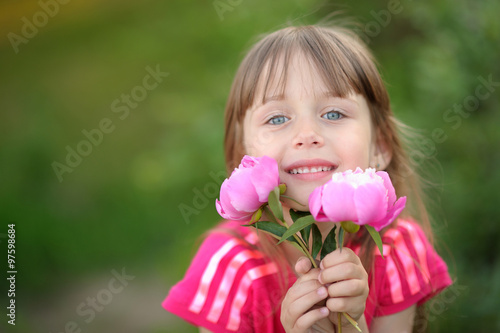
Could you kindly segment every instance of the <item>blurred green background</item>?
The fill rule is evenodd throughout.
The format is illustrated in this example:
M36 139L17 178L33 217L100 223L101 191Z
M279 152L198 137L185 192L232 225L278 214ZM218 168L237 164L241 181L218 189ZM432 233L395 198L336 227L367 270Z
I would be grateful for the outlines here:
M360 31L378 59L398 117L421 132L424 139L418 141L412 155L415 164L432 174L431 207L436 223L436 239L458 287L430 305L430 332L500 331L500 234L499 221L500 108L500 1L445 0L437 1L390 0L336 1L178 1L66 1L46 0L38 1L5 0L0 3L0 219L0 276L1 332L158 332L194 332L198 331L163 310L160 305L171 285L182 277L202 233L219 220L213 204L224 173L223 150L223 110L232 78L241 58L256 36L291 23L314 24L335 10L343 10L360 23ZM16 224L16 327L7 324L7 226L10 222ZM80 161L70 156L73 166L54 172L54 162L67 165L68 148L84 152ZM120 291L111 293L109 284L118 271L128 275ZM85 145L85 132L94 133L94 145ZM146 75L155 70L161 72L156 82ZM95 130L101 126L109 131L100 137ZM93 310L92 297L102 301Z

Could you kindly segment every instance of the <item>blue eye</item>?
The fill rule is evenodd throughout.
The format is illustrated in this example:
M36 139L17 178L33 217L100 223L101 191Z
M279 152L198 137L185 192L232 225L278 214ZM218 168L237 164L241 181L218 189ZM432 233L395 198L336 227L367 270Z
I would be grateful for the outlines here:
M284 116L276 116L272 118L268 121L269 124L276 125L280 125L288 121L288 118Z
M329 120L338 120L342 118L343 116L340 112L336 111L330 111L326 113L322 116L322 117Z

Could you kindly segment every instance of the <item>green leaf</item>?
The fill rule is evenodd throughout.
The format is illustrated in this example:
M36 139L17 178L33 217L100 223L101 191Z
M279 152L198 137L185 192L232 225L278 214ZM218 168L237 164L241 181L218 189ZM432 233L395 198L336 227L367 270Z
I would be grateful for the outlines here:
M374 228L374 227L367 225L365 225L366 228L369 233L376 244L383 259L383 246L382 241L380 235Z
M273 222L279 225L280 223L278 222L273 214L269 208L268 204L267 206L266 204L264 207L264 212L266 213L266 217L267 217Z
M301 230L300 231L302 238L304 241L304 243L309 250L309 237L311 233L311 225L310 225L308 226L307 226Z
M322 247L322 236L320 231L316 224L312 224L311 226L313 242L312 247L312 251L311 255L315 260Z
M295 238L290 244L299 250L303 255L307 257L308 255L309 254L305 253L305 250L298 244L299 243L295 241Z
M339 242L338 240L340 251L341 251L343 246L344 240L344 228L342 227L340 227L339 232Z
M290 215L294 223L297 219L310 215L311 215L310 212L303 211L299 211L291 209L290 210Z
M320 260L321 260L328 254L332 252L336 249L337 246L335 238L336 236L336 225L334 225L334 226L331 230L326 237L321 251Z
M259 221L249 225L243 225L246 226L251 226L268 233L272 236L277 239L281 239L281 238L285 232L286 232L287 228L281 225L274 222L268 221ZM293 242L297 242L294 237L290 237L286 240Z
M313 216L311 215L307 215L309 216L302 217L296 220L288 229L282 237L282 238L278 244L282 242L282 241L290 236L292 236L304 228L314 223L315 221Z
M299 211L295 211L297 210L290 209L290 215L294 223L295 222L299 219L299 218L311 215L309 212ZM301 235L307 248L309 248L309 238L311 231L311 225L310 225L300 230Z
M268 199L269 206L272 212L275 216L275 217L281 221L284 221L283 215L283 211L281 203L279 200L280 193L280 189L277 185L269 194Z

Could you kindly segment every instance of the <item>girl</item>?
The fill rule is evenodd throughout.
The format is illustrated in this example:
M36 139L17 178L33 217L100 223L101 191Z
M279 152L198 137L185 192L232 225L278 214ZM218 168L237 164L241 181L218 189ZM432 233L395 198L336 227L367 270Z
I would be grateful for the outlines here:
M266 36L251 49L240 66L233 83L226 108L225 147L227 171L233 170L244 155L260 156L267 155L277 160L280 168L280 181L287 184L286 195L306 204L311 192L330 178L334 172L371 167L389 172L399 197L406 195L413 208L409 206L398 220L381 232L384 245L384 258L379 254L367 233L357 234L349 239L343 251L333 251L322 260L318 269L311 269L311 265L296 249L285 242L277 246L274 239L234 221L226 221L208 235L194 259L183 280L172 288L163 305L169 311L200 327L201 332L337 332L337 312L347 312L358 322L363 332L406 332L426 328L418 310L426 301L451 284L446 265L431 246L429 223L414 174L398 134L399 126L390 108L388 95L369 51L353 34L344 29L312 26L286 28ZM332 223L319 223L323 236L333 227ZM294 202L283 202L285 208L305 209ZM356 329L346 321L341 323L345 333Z

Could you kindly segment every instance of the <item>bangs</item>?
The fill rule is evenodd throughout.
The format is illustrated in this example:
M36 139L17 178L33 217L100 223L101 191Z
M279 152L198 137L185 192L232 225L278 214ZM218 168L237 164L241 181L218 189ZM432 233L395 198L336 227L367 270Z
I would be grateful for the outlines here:
M367 101L379 105L384 104L383 98L376 98L384 95L385 90L376 92L376 86L383 86L372 59L368 52L364 52L364 46L352 34L347 39L344 32L340 35L335 30L310 26L305 27L292 27L281 30L266 37L252 49L242 63L241 69L244 73L238 73L241 78L240 102L238 118L242 119L249 108L258 103L263 103L266 98L273 96L283 96L286 88L287 73L292 62L299 57L301 61L307 61L312 69L316 70L322 79L324 85L332 96L343 98L352 93L363 95ZM262 99L257 101L258 96Z

